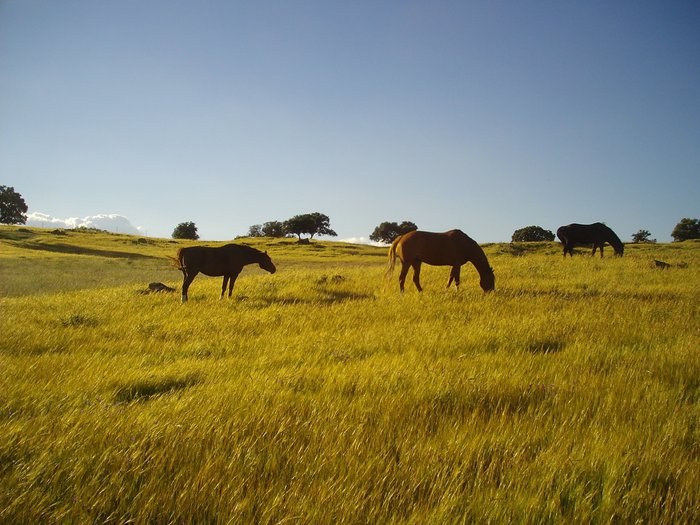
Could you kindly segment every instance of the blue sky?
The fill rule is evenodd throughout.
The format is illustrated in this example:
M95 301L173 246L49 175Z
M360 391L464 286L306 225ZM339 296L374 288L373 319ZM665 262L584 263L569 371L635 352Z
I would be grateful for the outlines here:
M700 217L700 2L653 2L284 1L0 0L0 182L23 194L31 212L57 218L119 214L150 236L169 237L178 222L194 221L203 240L226 240L246 233L250 225L316 211L328 214L339 239L367 237L379 222L411 220L422 229L436 231L459 228L480 242L509 241L514 229L534 224L553 230L566 223L604 221L626 241L640 228L665 242L681 217Z

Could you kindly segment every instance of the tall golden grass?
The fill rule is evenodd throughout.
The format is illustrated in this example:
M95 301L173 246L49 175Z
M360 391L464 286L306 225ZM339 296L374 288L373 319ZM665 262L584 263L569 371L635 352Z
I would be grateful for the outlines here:
M444 290L449 272L444 268L423 268L424 294L384 280L386 249L317 242L305 247L288 240L245 240L269 251L279 270L274 276L249 267L237 281L232 300L219 301L220 280L198 276L190 289L190 302L181 306L178 294L141 294L151 279L178 286L181 278L165 259L183 243L87 233L58 236L42 230L4 228L0 230L0 523L599 523L700 523L700 321L700 243L627 247L625 258L562 257L556 244L486 246L486 252L496 272L496 293L483 295L474 269L465 266L461 291ZM675 265L666 271L651 266L655 258Z

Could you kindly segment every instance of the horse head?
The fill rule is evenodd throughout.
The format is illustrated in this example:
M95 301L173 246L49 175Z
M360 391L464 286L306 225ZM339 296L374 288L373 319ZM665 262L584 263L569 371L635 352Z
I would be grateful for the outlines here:
M259 267L267 271L272 274L276 273L276 268L271 259L266 252L261 252L259 263Z
M481 276L480 281L480 285L484 292L489 292L495 290L495 276L492 267L489 267L488 271L485 271Z

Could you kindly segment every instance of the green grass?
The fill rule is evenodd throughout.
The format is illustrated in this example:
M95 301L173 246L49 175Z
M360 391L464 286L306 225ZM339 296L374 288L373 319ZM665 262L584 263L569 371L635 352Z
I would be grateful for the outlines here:
M627 246L625 258L562 258L557 244L491 245L484 248L496 273L496 293L482 295L474 268L465 266L461 291L446 290L447 268L423 268L424 293L398 293L397 275L385 282L386 249L329 243L298 245L292 240L239 240L268 251L279 270L274 276L249 266L238 279L232 300L218 301L221 279L198 276L190 289L190 302L181 306L178 294L139 294L156 279L177 288L182 278L166 259L185 243L106 234L72 233L61 237L44 230L0 228L0 487L0 522L309 523L691 523L700 521L700 321L700 243ZM674 264L668 271L653 268L654 258Z

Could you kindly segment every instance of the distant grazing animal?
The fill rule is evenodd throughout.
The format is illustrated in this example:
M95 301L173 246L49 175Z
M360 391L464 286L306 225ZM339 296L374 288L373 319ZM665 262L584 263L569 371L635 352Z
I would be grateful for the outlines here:
M420 271L422 263L439 266L452 266L447 288L454 281L457 288L460 283L460 274L461 266L467 262L471 262L477 270L480 276L480 286L486 293L495 289L495 276L484 252L477 242L472 239L460 230L455 229L442 233L419 231L411 231L395 239L389 250L389 265L388 274L392 273L397 256L401 261L402 266L399 278L400 289L403 293L408 269L413 266L413 280L418 292L423 291L420 282Z
M624 252L624 245L614 231L602 223L599 222L587 225L579 224L571 224L558 228L557 232L557 236L563 244L563 253L564 257L568 254L573 257L573 248L578 245L592 245L593 247L591 255L595 255L596 249L600 249L600 256L603 257L603 248L606 242L612 246L617 256L622 256Z
M225 290L228 283L228 297L231 297L235 281L245 265L256 263L263 269L271 273L275 273L276 268L267 253L248 246L233 244L229 244L219 247L212 247L198 246L181 248L178 252L175 261L176 267L183 272L182 299L183 303L187 301L188 287L199 272L209 276L223 276L222 290L220 299L223 299Z

